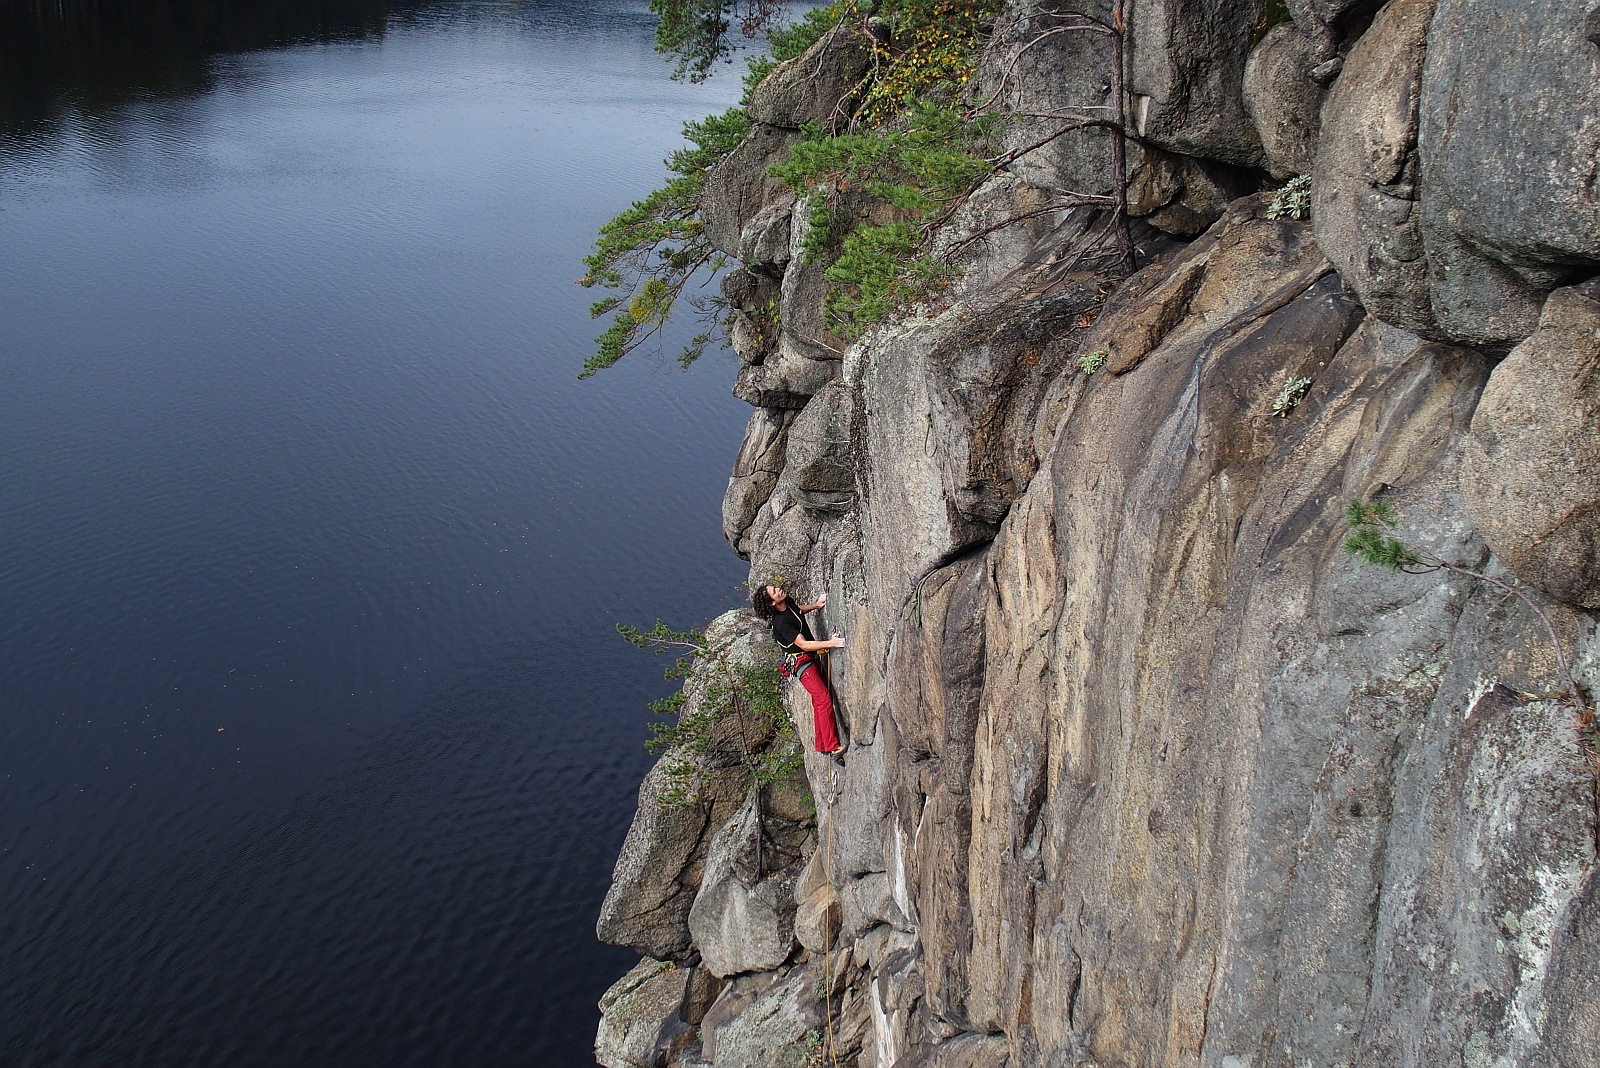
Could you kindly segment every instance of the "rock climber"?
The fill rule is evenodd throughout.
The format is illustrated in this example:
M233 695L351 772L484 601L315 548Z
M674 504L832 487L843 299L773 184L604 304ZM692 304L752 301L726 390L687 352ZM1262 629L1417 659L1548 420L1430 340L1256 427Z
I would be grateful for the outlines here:
M811 698L814 717L814 742L817 752L834 756L835 760L842 762L844 747L838 737L833 703L826 682L821 676L816 653L845 647L843 637L836 636L824 641L815 640L804 618L806 613L820 609L826 604L826 594L820 594L815 604L796 606L779 585L765 585L753 591L752 600L757 615L769 621L774 639L786 652L782 670L785 675L799 679Z

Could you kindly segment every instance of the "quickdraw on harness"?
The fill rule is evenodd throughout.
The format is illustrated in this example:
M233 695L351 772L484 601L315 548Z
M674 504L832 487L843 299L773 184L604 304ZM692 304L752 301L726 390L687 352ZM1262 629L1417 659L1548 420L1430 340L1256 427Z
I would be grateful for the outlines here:
M783 658L779 666L780 673L787 678L798 678L805 668L813 664L816 659L808 652L789 652Z

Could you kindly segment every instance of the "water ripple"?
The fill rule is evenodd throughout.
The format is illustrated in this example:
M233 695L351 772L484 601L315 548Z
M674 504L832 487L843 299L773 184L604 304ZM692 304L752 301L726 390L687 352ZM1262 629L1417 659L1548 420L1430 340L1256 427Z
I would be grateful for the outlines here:
M742 571L717 531L720 496L747 410L726 395L731 369L714 361L687 377L638 359L584 385L572 379L596 331L571 280L600 220L657 182L680 121L727 105L736 85L676 86L650 51L645 4L272 2L337 13L323 29L283 28L230 49L203 42L204 69L141 60L127 84L56 92L46 118L10 97L19 70L47 89L41 68L11 63L0 86L0 246L0 602L0 814L0 1065L496 1066L587 1062L598 995L630 957L592 942L592 921L644 767L642 705L663 691L658 665L615 639L613 622L699 621L724 608ZM20 38L8 8L0 41ZM129 29L129 56L151 43Z

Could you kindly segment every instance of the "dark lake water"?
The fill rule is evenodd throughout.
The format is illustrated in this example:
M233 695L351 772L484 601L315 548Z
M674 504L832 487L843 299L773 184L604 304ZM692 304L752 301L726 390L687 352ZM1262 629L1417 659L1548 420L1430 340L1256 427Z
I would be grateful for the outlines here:
M594 942L592 924L644 770L645 702L665 691L659 663L616 637L615 621L701 623L736 602L743 568L718 535L719 500L748 409L729 395L730 364L709 355L692 375L635 358L586 383L573 379L597 329L584 312L595 295L572 285L598 224L657 183L682 122L730 104L738 80L676 85L651 49L646 0L419 4L298 0L95 2L0 3L0 1065L15 1066L464 1066L589 1064L598 996L635 958Z

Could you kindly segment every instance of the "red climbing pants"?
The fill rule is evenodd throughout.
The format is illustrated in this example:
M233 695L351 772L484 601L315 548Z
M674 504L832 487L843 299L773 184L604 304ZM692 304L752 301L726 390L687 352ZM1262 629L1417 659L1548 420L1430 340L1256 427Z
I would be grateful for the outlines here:
M836 727L833 704L826 684L821 675L820 669L814 658L808 654L801 658L799 680L810 696L813 705L815 749L820 753L830 753L840 748Z

